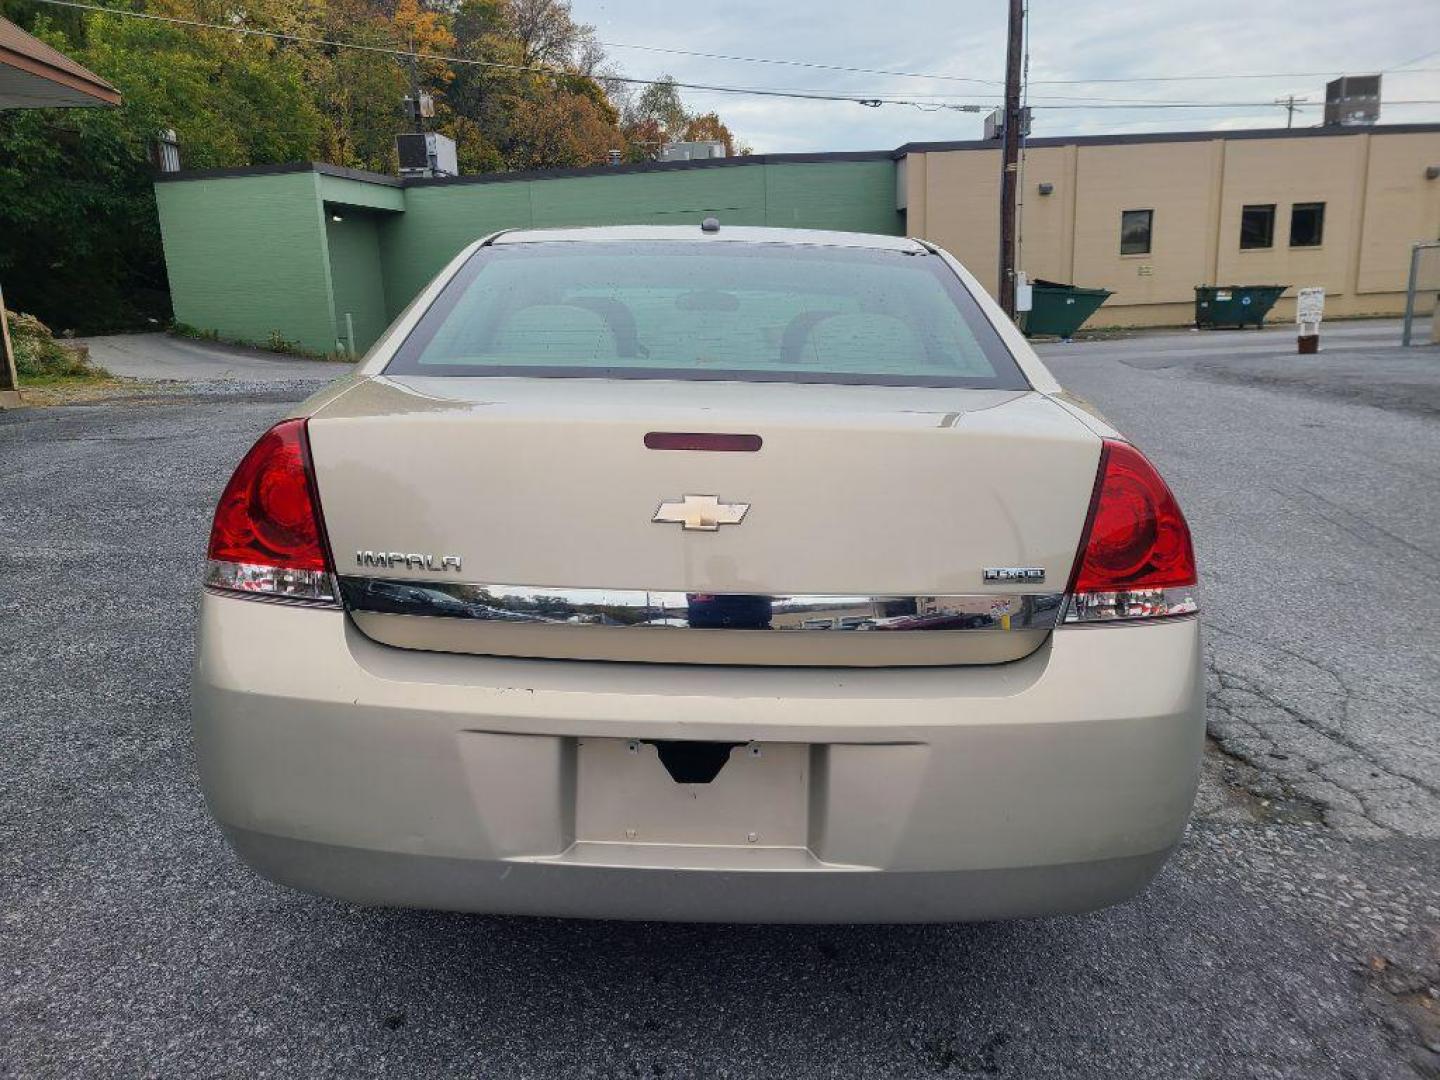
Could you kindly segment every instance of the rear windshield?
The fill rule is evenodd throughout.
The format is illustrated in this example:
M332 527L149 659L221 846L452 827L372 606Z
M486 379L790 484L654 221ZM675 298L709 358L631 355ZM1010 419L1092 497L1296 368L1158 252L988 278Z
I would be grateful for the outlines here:
M388 364L387 374L619 378L842 383L1024 389L1028 385L998 336L954 272L938 256L893 251L780 244L655 242L556 242L491 246L478 250L446 286Z

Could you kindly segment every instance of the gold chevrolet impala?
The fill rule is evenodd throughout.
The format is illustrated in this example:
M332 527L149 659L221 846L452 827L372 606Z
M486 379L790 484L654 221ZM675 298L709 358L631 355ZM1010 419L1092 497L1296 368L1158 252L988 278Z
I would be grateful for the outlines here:
M510 231L471 244L401 315L351 376L317 394L259 439L223 490L211 532L193 689L193 718L203 790L230 844L259 874L292 887L366 904L602 918L779 922L975 920L1091 910L1137 894L1178 844L1192 804L1204 731L1196 568L1187 524L1168 486L1138 449L1062 389L968 271L925 241L871 235L724 226L710 219L694 226Z

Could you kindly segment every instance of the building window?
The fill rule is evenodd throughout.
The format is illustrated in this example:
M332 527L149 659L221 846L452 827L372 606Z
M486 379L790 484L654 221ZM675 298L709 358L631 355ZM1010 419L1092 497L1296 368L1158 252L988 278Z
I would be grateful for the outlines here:
M1325 205L1323 202L1293 203L1290 228L1290 247L1318 246L1322 243Z
M1240 249L1269 248L1273 246L1275 211L1275 203L1263 205L1247 205L1242 208L1240 239Z
M1122 211L1121 224L1120 251L1121 255L1142 255L1151 253L1153 214L1151 209Z

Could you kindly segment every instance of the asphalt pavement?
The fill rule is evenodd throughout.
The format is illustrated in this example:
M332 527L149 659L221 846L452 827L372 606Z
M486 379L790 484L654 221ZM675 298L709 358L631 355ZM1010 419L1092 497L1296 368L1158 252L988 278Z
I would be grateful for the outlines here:
M1395 349L1392 322L1340 325L1319 357L1296 358L1288 331L1167 334L1042 347L1047 363L1158 460L1190 517L1203 565L1213 743L1196 819L1180 852L1143 897L1093 916L979 925L904 927L711 927L494 918L356 908L267 885L235 860L204 811L188 732L187 684L204 539L217 492L245 448L287 405L333 374L329 367L208 376L135 398L0 414L0 1047L0 1076L966 1077L1407 1077L1440 1075L1440 642L1430 604L1440 550L1440 348Z
M77 338L77 343L87 346L93 363L122 378L156 381L208 382L298 380L338 377L351 367L346 361L323 361L280 354L221 342L175 336L163 333L148 333Z
M1142 335L1116 342L1041 346L1042 356L1069 389L1092 402L1157 461L1192 521L1202 570L1212 676L1211 727L1224 749L1265 771L1265 792L1310 802L1329 828L1353 836L1409 835L1440 841L1440 631L1426 614L1428 589L1440 576L1440 347L1397 349L1398 324L1387 320L1326 327L1322 356L1298 357L1292 329Z

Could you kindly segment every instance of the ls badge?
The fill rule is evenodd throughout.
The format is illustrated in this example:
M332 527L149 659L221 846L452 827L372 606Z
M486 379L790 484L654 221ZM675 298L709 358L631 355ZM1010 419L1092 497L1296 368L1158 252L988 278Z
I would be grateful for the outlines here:
M1018 583L1033 584L1045 582L1046 573L1044 567L991 567L983 569L983 581L988 582Z

